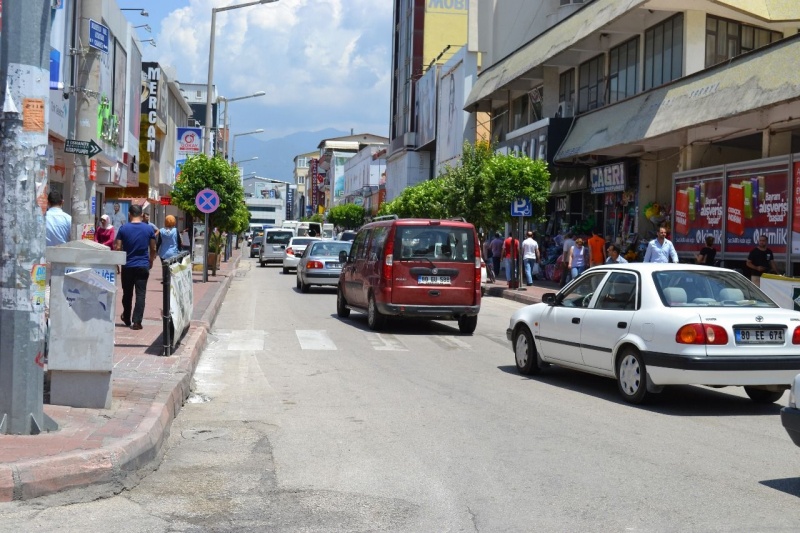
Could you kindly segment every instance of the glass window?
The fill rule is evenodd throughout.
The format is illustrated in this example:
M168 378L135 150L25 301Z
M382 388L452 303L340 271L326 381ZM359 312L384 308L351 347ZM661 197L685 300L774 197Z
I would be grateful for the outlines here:
M492 139L495 141L503 141L508 129L507 130L508 118L507 116L509 107L505 105L495 109L491 119L492 135Z
M653 278L658 292L665 306L670 307L726 307L730 306L745 307L778 307L771 300L745 277L735 272L734 271L663 271L654 273Z
M366 245L368 236L371 231L367 230L365 231L360 231L357 235L353 242L350 255L348 260L363 259L366 257Z
M631 273L616 272L611 274L601 290L594 308L600 309L619 310L636 310L637 283L637 279L635 275Z
M719 18L709 15L706 20L706 68L733 58L743 53L748 52L775 42L783 37L782 33L741 23L736 21Z
M598 272L594 273L581 275L566 291L559 294L557 300L560 304L566 307L574 307L587 308L592 300L595 290L605 276L607 272Z
M404 226L398 228L397 236L395 242L395 260L446 260L456 262L474 262L474 242L472 230L468 228L441 226L436 227L424 226ZM399 247L400 253L396 253Z
M280 244L284 245L288 244L293 237L293 233L291 231L282 232L266 232L266 244Z
M559 102L565 102L568 109L561 109L561 116L568 117L572 116L572 112L575 100L575 69L570 69L560 75L559 88Z
M657 25L646 30L645 35L644 66L644 89L648 90L679 78L683 71L683 14L678 14Z
M529 110L529 96L527 93L512 101L512 108L513 112L512 121L512 130L520 128L529 124L530 123Z
M384 226L385 227L377 227L372 230L371 240L369 246L369 260L373 260L376 261L382 258L386 237L388 232L388 228Z
M579 70L578 112L584 112L590 110L595 109L604 105L605 86L604 59L602 54L580 65Z
M610 50L609 55L609 92L608 99L609 103L613 103L636 94L636 80L638 76L638 60L639 38L636 37Z

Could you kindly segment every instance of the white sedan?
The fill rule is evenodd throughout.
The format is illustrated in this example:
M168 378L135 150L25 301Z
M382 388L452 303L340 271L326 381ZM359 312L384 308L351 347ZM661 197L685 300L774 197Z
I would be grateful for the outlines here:
M522 308L512 315L506 337L511 341L518 370L524 374L537 374L550 363L615 379L623 399L639 404L666 385L744 386L747 395L755 402L768 403L778 401L800 370L800 312L780 308L744 276L729 269L683 264L632 263L591 268L559 292L543 294L542 302Z
M308 245L315 241L322 240L317 237L292 237L289 242L284 251L284 255L282 265L284 274L288 274L289 269L296 269L302 255Z

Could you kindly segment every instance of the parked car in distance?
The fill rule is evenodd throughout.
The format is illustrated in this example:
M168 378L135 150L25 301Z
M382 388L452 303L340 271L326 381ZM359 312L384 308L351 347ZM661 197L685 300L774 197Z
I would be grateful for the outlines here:
M795 445L800 446L800 406L798 406L798 396L800 396L800 373L793 380L789 399L788 406L781 409L781 420L784 427Z
M259 262L262 267L269 263L280 263L283 261L284 251L290 240L294 237L293 230L280 228L269 228L263 231L262 244L259 254Z
M400 219L394 216L378 218L359 229L349 254L342 258L343 266L337 289L337 315L345 319L353 308L366 313L369 329L380 330L385 324L388 317L406 317L436 320L456 320L462 334L472 334L476 328L481 301L481 272L478 239L474 226L462 220Z
M296 269L302 255L308 245L315 241L321 240L319 237L292 237L284 251L282 262L283 266L283 273L288 274L290 269Z
M308 292L310 286L314 285L325 286L337 286L342 267L340 254L344 253L346 258L353 242L347 241L321 240L309 244L303 253L297 266L297 288L303 293Z
M779 399L800 370L800 312L781 308L745 277L732 270L700 265L649 263L630 263L595 267L588 270L557 293L544 293L541 303L523 307L511 316L507 337L511 342L517 368L522 374L537 374L550 363L616 379L620 393L627 402L639 403L668 385L743 386L746 394L756 403L771 403Z
M263 230L256 230L251 234L250 247L249 257L251 258L258 257L261 245L262 244Z
M336 239L340 241L352 241L356 238L357 232L353 230L344 230L337 235Z

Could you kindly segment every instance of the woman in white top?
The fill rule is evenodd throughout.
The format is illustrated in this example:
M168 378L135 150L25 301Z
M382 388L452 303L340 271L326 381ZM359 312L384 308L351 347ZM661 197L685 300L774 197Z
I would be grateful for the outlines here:
M568 267L571 273L571 279L577 278L587 267L589 263L589 247L584 245L584 240L579 237L575 240L575 244L570 251Z

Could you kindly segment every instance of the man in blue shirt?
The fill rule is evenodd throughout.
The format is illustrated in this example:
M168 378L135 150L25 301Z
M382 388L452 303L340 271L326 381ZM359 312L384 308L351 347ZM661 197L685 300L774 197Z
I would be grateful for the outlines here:
M65 243L69 241L70 237L72 222L71 216L63 212L62 208L63 204L63 198L61 193L57 191L51 191L48 195L48 209L45 216L46 226L46 245L51 246Z
M644 262L665 263L678 263L678 255L671 241L666 238L668 232L664 226L658 229L658 237L649 242L644 258Z
M129 223L124 224L118 231L115 240L115 250L127 252L126 263L121 269L121 281L123 292L122 302L123 310L121 317L123 323L135 330L141 330L145 304L146 290L149 273L156 256L156 248L155 233L149 224L142 222L142 207L137 205L131 205L129 211ZM136 296L135 306L131 315L134 288Z

